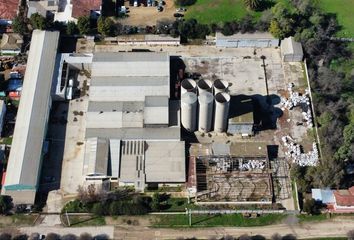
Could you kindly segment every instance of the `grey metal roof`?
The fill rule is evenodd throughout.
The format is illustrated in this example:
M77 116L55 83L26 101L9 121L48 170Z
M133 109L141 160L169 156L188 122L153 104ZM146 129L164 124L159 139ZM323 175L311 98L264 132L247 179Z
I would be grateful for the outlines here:
M99 77L92 77L90 84L90 86L144 86L157 86L168 85L169 77L170 76L107 76L101 77L103 76Z
M106 176L107 174L108 166L108 162L109 144L108 140L103 138L90 138L86 140L86 144L84 162L83 171L83 175L99 175Z
M42 146L45 133L50 102L50 93L57 49L58 44L59 32L52 32L35 30L33 32L22 93L16 121L13 140L9 160L5 182L3 190L12 190L15 188L19 190L29 188L36 189L38 180L41 161ZM20 199L27 203L35 200L33 199Z
M116 138L124 140L134 139L155 140L180 140L180 127L173 127L167 128L163 128L116 128L112 129L94 128L90 128L86 129L86 138L95 137Z
M146 183L152 182L165 183L172 182L176 183L181 182L185 182L186 178L185 173L185 143L180 141L146 141L145 164Z
M145 99L145 107L168 107L168 97L166 96L146 96Z
M88 112L123 112L121 111L126 112L126 111L131 112L142 111L144 108L144 102L134 102L130 101L124 102L104 102L90 101L88 105Z
M117 53L109 52L104 53L103 52L99 53L95 53L93 60L93 62L132 62L147 61L151 62L152 61L168 61L169 57L167 53L165 52L121 52Z

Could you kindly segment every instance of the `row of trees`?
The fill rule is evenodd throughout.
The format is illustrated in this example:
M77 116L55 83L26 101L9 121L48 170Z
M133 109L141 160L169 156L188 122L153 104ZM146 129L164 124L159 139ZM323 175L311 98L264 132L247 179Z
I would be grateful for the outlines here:
M324 13L310 0L303 1L297 0L291 0L289 5L280 2L272 8L272 18L270 24L270 32L275 36L281 38L294 35L297 40L302 42L307 60L309 72L311 87L314 93L313 98L321 142L322 156L320 165L317 167L306 167L292 166L291 175L297 180L299 191L302 192L309 191L311 187L330 187L334 188L343 187L347 187L352 185L352 178L345 173L345 168L354 163L354 86L353 75L337 66L341 63L345 64L350 58L351 54L345 43L332 40L331 39L340 28L337 23L335 15Z
M142 215L152 211L159 211L166 208L169 195L165 194L155 193L152 197L140 195L129 189L123 189L112 192L105 191L96 189L95 185L90 185L86 188L80 186L78 190L78 199L70 202L63 208L63 212L91 212L98 216L109 215L115 216L116 215Z
M92 235L88 233L83 233L79 235L81 236L77 236L73 234L66 234L61 236L61 235L54 233L48 233L45 237L46 240L97 240L108 240L109 238L110 237L104 234L98 235L93 237ZM42 239L39 233L34 233L29 236L25 234L16 235L12 235L8 233L1 233L0 235L0 239L3 240L38 240Z

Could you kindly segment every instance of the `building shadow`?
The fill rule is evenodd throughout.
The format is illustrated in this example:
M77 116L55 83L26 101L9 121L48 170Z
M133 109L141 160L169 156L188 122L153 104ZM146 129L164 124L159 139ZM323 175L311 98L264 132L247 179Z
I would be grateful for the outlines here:
M180 83L183 79L186 66L184 62L180 56L170 56L170 98L173 99L180 99Z
M64 155L65 140L67 124L67 119L69 106L69 102L53 102L50 112L47 134L45 139L44 148L44 154L42 158L42 164L41 171L36 199L36 203L39 205L45 204L47 196L50 191L60 189L62 163Z

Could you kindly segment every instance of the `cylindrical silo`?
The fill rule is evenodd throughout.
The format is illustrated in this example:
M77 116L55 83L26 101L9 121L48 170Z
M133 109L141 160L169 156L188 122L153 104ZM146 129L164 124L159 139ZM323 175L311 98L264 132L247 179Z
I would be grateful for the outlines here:
M194 92L195 94L196 90L196 85L197 85L195 81L196 80L190 79L184 79L181 83L181 97L184 93L189 92Z
M184 93L181 97L181 122L183 127L188 131L193 132L196 130L197 118L197 99L198 99L196 94L192 92L186 92L188 93Z
M230 95L224 92L220 92L222 93L217 93L215 96L215 106L214 125L214 131L217 132L225 132L227 129L228 118L230 102Z
M214 95L215 95L220 92L226 92L228 87L228 82L224 80L216 79L218 80L215 80L213 85L214 89Z
M212 82L210 80L204 79L200 79L202 80L199 80L197 84L198 88L198 93L199 95L204 92L212 92Z
M203 92L201 93L200 93L198 98L199 104L199 115L198 130L201 132L205 132L205 133L210 131L212 126L213 106L214 98L213 94L209 92Z

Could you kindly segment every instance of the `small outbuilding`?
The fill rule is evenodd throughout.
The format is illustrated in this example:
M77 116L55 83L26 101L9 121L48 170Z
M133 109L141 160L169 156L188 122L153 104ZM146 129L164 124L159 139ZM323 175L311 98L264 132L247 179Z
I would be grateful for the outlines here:
M281 41L281 46L280 44L282 60L285 62L299 62L303 60L303 51L302 46L300 42L295 41L294 37L288 37Z
M16 33L5 33L4 35L3 33L2 39L0 45L0 50L2 54L18 54L21 52L21 48L23 43L23 39L22 36Z

